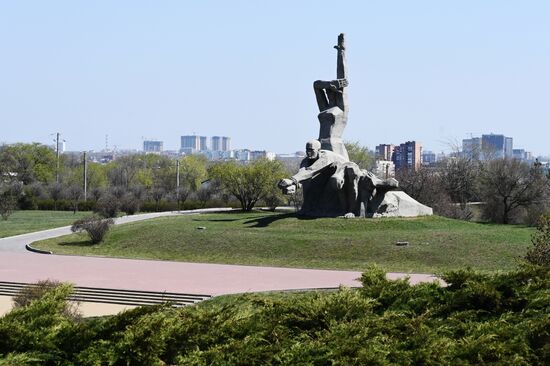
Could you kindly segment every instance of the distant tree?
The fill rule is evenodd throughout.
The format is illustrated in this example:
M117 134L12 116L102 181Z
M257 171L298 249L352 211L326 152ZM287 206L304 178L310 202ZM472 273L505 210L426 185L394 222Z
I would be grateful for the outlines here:
M421 203L433 208L434 212L439 215L447 217L466 220L470 219L472 215L467 207L462 207L453 203L451 198L445 189L445 185L442 180L443 179L439 171L431 168L422 167L418 170L408 169L401 169L396 172L396 178L399 182L400 188L413 198Z
M100 187L94 187L90 192L90 198L95 202L97 202L103 194L105 191L105 189Z
M451 157L439 163L437 170L440 177L440 182L452 201L460 204L461 208L465 209L467 203L478 198L477 186L477 182L479 175L479 161L466 157Z
M375 159L372 152L365 146L361 146L358 142L346 142L345 146L349 156L350 161L355 162L361 169L372 170L374 165Z
M524 162L518 160L505 158L506 159L497 159L485 162L480 166L480 172L479 189L482 199L486 203L485 210L485 217L493 221L500 222L505 224L510 223L512 216L518 208L525 208L530 206L545 198L549 183L548 179L543 173L541 168L537 166L531 166Z
M140 198L136 197L136 196L133 192L129 191L120 199L120 210L124 212L128 215L132 215L136 213L140 210L142 202L143 202Z
M18 180L22 182L26 185L37 181L46 183L54 180L56 169L56 155L54 151L47 146L37 143L29 144L19 143L17 144L0 146L0 176L4 176L7 174L15 174Z
M160 203L165 196L166 194L165 188L158 186L152 188L150 194L151 198L155 201L156 207L156 211L159 211L160 207Z
M205 181L201 186L201 187L194 192L195 198L199 201L201 209L205 207L207 202L212 199L212 198L216 192L216 188L214 184L213 186L213 181Z
M32 210L37 209L38 205L38 200L45 198L45 190L44 183L36 182L22 187L24 192L20 195L18 203L19 208L24 209L22 210L28 209Z
M73 213L77 214L76 213L78 210L78 206L79 202L83 197L83 188L77 185L71 185L65 189L64 195L71 203L71 205L73 209Z
M15 181L11 182L0 182L0 215L3 220L8 220L9 216L16 210L19 196L22 194L22 190L23 186L21 182Z
M233 195L240 203L243 211L251 211L257 202L267 196L280 179L284 178L286 173L280 162L276 161L270 161L266 159L260 159L248 165L239 165L234 162L229 162L217 164L210 168L209 173L211 179L216 180L220 183L222 188Z
M126 188L135 183L135 179L140 171L145 169L146 165L145 161L143 159L143 155L132 155L119 158L109 164L109 169L107 173L107 176L111 186L121 186Z
M106 218L112 218L117 217L120 210L120 199L108 192L102 195L98 200L95 205L94 212Z
M48 192L50 197L54 202L54 210L57 210L58 205L58 201L62 199L64 195L64 190L62 184L58 183L51 183L48 187Z

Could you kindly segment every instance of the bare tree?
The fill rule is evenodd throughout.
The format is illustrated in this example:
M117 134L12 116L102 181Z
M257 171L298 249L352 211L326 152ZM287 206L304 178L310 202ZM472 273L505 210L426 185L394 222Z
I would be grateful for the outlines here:
M59 183L52 183L48 188L49 195L52 200L54 201L54 210L57 210L58 201L63 198L63 186Z
M479 187L482 198L486 202L485 215L488 219L506 224L510 222L517 209L521 207L528 207L536 203L543 198L548 188L549 180L543 173L540 166L533 166L515 159L509 159L505 158L488 161L481 165L480 176L480 183Z
M73 208L73 213L77 214L76 213L78 210L78 205L83 196L83 191L81 187L77 185L73 185L68 187L65 191L65 197L70 200L72 208Z
M459 204L462 209L466 209L466 204L474 200L478 197L477 190L477 182L479 165L479 161L466 156L458 156L447 159L440 163L438 168L439 176L439 180L452 201Z

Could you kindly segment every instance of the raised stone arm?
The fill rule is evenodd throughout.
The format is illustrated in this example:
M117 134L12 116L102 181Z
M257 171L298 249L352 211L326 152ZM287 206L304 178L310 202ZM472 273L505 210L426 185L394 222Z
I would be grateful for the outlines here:
M291 194L295 192L301 182L314 178L323 172L327 169L333 168L337 167L335 162L328 161L325 159L319 159L314 163L310 166L306 167L302 167L296 174L289 178L283 179L278 183L278 187L282 189L284 194Z
M315 89L330 89L336 91L336 90L340 90L340 92L343 88L348 86L349 84L347 79L337 79L329 81L325 81L319 80L315 81L313 85Z

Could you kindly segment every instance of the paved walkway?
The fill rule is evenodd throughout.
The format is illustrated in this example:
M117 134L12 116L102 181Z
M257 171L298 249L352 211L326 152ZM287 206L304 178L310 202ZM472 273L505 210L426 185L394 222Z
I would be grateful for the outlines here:
M0 281L7 281L31 283L39 280L48 279L69 282L79 286L154 291L161 291L196 294L215 295L263 291L326 288L345 286L359 286L360 272L247 266L144 260L38 254L29 252L24 249L25 245L38 240L64 235L70 233L69 227L55 229L0 239ZM117 224L164 216L205 212L205 210L167 212L130 216L117 219ZM410 274L411 284L436 280L433 276L422 274ZM399 278L407 275L399 273L389 273L388 278Z

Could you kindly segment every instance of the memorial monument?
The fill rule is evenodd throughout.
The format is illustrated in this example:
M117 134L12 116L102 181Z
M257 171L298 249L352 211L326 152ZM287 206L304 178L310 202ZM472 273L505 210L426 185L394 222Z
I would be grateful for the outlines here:
M358 165L350 160L342 138L343 132L348 120L347 77L344 34L339 34L338 44L334 47L337 51L337 66L336 79L328 81L316 80L313 86L320 113L318 115L320 126L318 139L306 142L306 154L297 173L289 178L281 180L278 184L285 194L293 194L300 185L303 189L304 200L300 214L315 217L330 217L343 216L348 218L359 216L365 217L410 216L431 215L432 209L419 203L405 193L398 190L398 182L392 178L385 180L380 179L371 172L360 169Z

